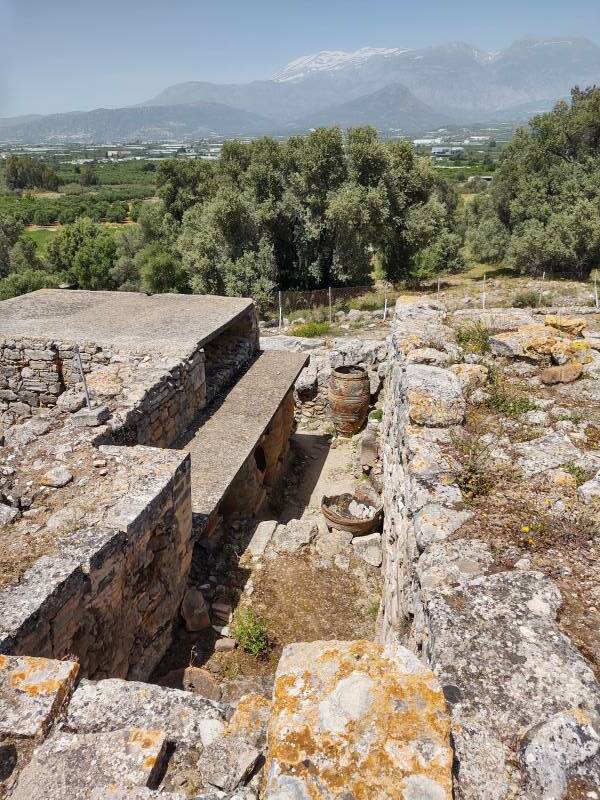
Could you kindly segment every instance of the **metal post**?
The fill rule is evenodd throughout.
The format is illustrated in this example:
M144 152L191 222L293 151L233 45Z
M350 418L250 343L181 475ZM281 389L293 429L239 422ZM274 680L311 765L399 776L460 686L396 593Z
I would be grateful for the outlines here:
M279 319L279 329L281 330L283 323L283 319L282 298L282 293L280 290L278 293Z
M545 271L543 271L542 279L542 283L540 289L539 299L538 303L538 307L542 307L543 291L543 283L545 279Z
M80 353L78 346L75 346L74 351L76 359L77 364L83 384L86 400L87 406L90 411L92 407L86 380Z
M330 286L328 289L329 310L329 322L331 325L332 321L332 290Z
M482 301L482 310L484 310L485 312L486 304L486 275L484 272L483 279Z
M387 318L388 304L388 291L387 282L384 287L384 308L383 321L385 322Z
M599 299L598 295L597 278L597 274L595 271L594 278L594 286L595 304L596 308L599 308Z
M440 287L441 289L440 282L441 284L440 279L438 276L437 283L437 298L438 302L440 298Z

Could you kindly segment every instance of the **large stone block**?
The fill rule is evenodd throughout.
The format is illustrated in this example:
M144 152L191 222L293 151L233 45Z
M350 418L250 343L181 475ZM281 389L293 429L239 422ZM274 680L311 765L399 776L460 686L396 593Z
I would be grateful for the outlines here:
M43 658L5 656L0 654L0 734L23 737L34 736L47 731L72 690L79 668L77 662L51 660Z
M434 426L446 426L459 424L463 421L465 412L465 400L463 396L461 383L457 376L448 370L433 366L410 364L406 370L406 391L410 420L416 424Z
M452 793L451 767L453 754L448 741L449 727L443 694L433 674L406 649L398 647L385 650L370 641L346 642L329 641L294 644L285 648L277 670L273 709L268 734L268 756L265 771L265 798L272 800L287 798L371 798L379 800L396 800L400 798L430 798L450 800Z

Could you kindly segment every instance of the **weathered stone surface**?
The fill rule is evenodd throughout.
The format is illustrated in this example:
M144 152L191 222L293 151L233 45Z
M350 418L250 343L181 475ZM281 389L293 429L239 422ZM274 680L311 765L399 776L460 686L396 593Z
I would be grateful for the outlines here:
M549 314L545 316L544 321L545 325L550 326L571 336L578 336L582 335L583 331L587 326L587 322L584 318L578 317L553 315Z
M96 682L82 680L70 702L65 722L66 729L80 733L94 733L112 731L129 726L162 729L169 740L193 746L207 745L220 735L224 729L225 707L188 692L131 681L110 679Z
M424 596L433 588L447 584L459 585L485 573L493 564L494 560L488 545L478 540L458 540L433 543L425 552L416 564L415 570Z
M258 524L253 534L251 539L246 548L245 552L254 558L260 558L263 554L270 541L277 526L277 520L264 520Z
M184 596L181 606L181 614L185 622L186 629L191 632L202 630L209 627L211 623L208 611L208 605L200 590L194 587L189 587Z
M158 680L158 684L165 687L184 690L198 695L209 700L218 701L221 699L221 690L219 684L208 670L191 666L187 666L189 667L172 670Z
M498 333L516 330L521 327L534 324L534 318L531 312L526 309L512 308L502 309L498 308L485 311L474 309L462 309L454 312L453 317L455 324L476 323L480 323L492 332Z
M353 537L351 533L335 529L330 531L325 524L323 527L319 526L319 531L314 543L315 549L318 554L324 558L331 559L338 555L348 552L351 546Z
M375 567L381 566L382 561L381 534L376 532L365 536L357 536L352 541L352 545L355 555L363 560L367 563Z
M279 335L273 336L260 337L260 346L261 350L268 351L274 350L278 351L282 350L296 352L304 352L321 348L325 345L325 340L316 338L306 338L290 336Z
M86 403L86 398L84 392L77 389L68 389L59 396L56 403L57 407L69 412L74 413L78 411L84 407Z
M226 728L226 735L235 735L243 737L249 744L262 751L266 746L267 728L273 703L263 695L251 693L240 697L235 710Z
M540 377L543 384L550 385L561 383L570 383L578 379L581 375L583 371L583 365L575 362L561 366L555 366L546 368L541 372Z
M0 502L0 527L7 525L11 523L21 515L18 509Z
M161 770L166 750L167 741L162 731L129 728L108 733L79 735L67 733L56 733L36 749L31 761L21 772L16 788L12 794L13 800L31 800L35 797L47 800L89 800L92 791L98 787L109 785L126 788L152 785Z
M72 691L79 668L78 663L71 661L61 661L23 656L19 657L0 655L0 734L24 737L34 736L47 731Z
M447 539L454 532L459 529L461 525L473 516L473 512L467 511L457 511L438 504L428 504L419 510L413 521L415 537L418 547L422 551L431 544Z
M465 402L460 381L452 372L438 367L421 365L408 365L406 369L406 377L408 408L411 421L417 424L435 426L446 426L458 424L463 420L465 412Z
M576 460L580 454L579 451L565 435L558 433L551 433L536 439L526 442L516 444L514 449L518 455L517 464L526 476L532 476L560 466L566 463Z
M98 406L91 409L84 408L72 415L72 423L78 427L96 427L107 421L110 415L110 412L107 406Z
M316 536L318 528L316 522L311 520L300 520L294 519L283 525L278 525L274 533L270 544L276 553L284 553L293 554L307 548Z
M452 707L452 725L458 769L458 796L467 800L496 800L515 797L539 798L562 797L551 793L554 767L545 771L538 749L534 758L528 757L526 745L515 760L515 749L523 738L540 736L548 742L544 729L559 714L574 715L584 730L595 718L600 692L591 670L556 624L556 613L561 601L557 588L539 572L515 571L476 578L458 586L445 585L432 592L426 603L431 635L428 646L430 659ZM555 751L551 760L573 776L582 775L595 787L600 779L600 761L584 734L544 745L546 752Z
M448 740L448 723L443 695L433 675L402 647L386 653L375 643L330 641L291 645L285 648L277 670L273 711L269 728L265 799L270 800L321 798L363 797L384 800L430 798L448 800L452 797L451 774L452 753Z
M149 789L145 787L138 787L130 789L118 789L109 786L105 786L93 790L89 800L189 800L186 796L182 794ZM194 800L202 800L204 797L207 800L219 800L216 796L201 795Z
M448 353L429 347L427 348L417 348L410 351L407 355L407 363L413 363L431 365L442 367L447 366L450 362L450 357Z
M205 784L226 791L232 791L237 788L252 771L261 755L260 751L247 742L242 735L231 734L220 737L203 750L198 766Z
M598 472L593 479L589 480L584 483L577 489L577 493L581 500L587 503L591 502L600 498L600 472Z
M60 488L64 486L73 479L73 474L68 468L63 465L57 465L44 474L40 480L42 485L54 488Z
M476 389L485 385L487 381L489 372L488 368L480 364L472 364L463 363L451 365L450 369L458 378L464 390L471 390Z

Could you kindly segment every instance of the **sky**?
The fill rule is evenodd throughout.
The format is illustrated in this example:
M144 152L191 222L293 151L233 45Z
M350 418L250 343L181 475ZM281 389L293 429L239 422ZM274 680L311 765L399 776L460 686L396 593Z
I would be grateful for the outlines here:
M600 44L600 0L375 0L0 0L0 117L121 106L143 102L173 83L191 80L241 82L270 77L290 60L325 49L354 50L364 46L414 48L461 40L488 50L500 50L516 39L582 35Z

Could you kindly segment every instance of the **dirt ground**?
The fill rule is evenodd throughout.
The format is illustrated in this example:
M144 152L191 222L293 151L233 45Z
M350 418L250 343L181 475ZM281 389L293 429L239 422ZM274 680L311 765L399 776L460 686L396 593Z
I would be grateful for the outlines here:
M290 642L335 639L373 638L380 596L379 570L351 558L349 568L341 569L312 551L266 557L253 564L240 556L256 525L256 521L227 531L228 546L223 548L230 556L217 575L235 609L249 580L253 587L249 600L252 609L266 625L269 642L268 652L258 658L248 654L240 646L232 652L223 653L213 652L219 634L212 628L197 634L189 634L182 629L167 656L156 672L156 677L170 670L191 664L209 669L219 681L233 681L248 678L272 678L284 646ZM353 490L356 481L352 473L352 442L347 440L330 441L330 437L322 433L298 431L292 439L293 457L276 517L283 525L293 519L319 519L321 496Z

